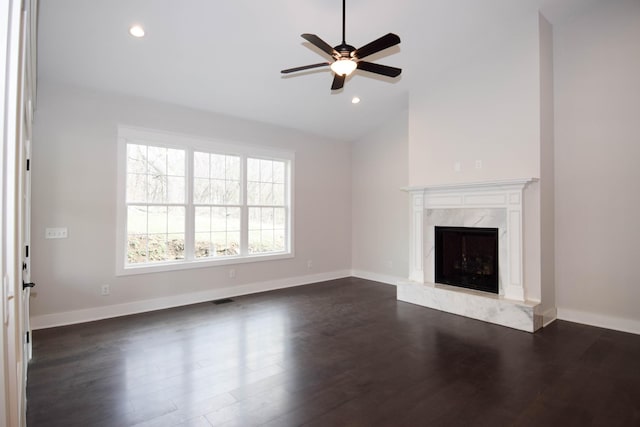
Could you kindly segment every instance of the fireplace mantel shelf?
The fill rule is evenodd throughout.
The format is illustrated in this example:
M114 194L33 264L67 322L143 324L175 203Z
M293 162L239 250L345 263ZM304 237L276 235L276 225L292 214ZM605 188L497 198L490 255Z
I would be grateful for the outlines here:
M532 178L524 178L488 181L468 182L458 183L442 184L424 185L418 186L402 187L401 190L409 192L438 190L443 191L450 191L463 190L476 189L476 190L485 188L489 189L492 187L519 186L523 186L529 183L538 181L538 178Z

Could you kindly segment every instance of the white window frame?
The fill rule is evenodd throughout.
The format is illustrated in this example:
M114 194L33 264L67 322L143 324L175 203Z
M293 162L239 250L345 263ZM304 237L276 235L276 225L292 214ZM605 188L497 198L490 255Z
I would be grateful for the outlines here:
M294 257L294 201L293 197L295 152L237 143L231 143L211 140L168 132L120 125L118 129L117 154L117 217L116 240L116 275L120 276L209 267L292 258ZM276 253L243 254L225 257L194 258L194 239L194 206L192 194L193 174L193 151L198 151L241 156L241 206L242 204L241 232L245 241L248 229L246 184L247 180L246 157L279 160L287 162L285 185L285 204L287 208L286 223L285 251ZM186 198L185 229L185 260L134 264L127 264L127 208L126 197L127 159L127 143L137 143L143 145L155 145L170 148L186 150Z

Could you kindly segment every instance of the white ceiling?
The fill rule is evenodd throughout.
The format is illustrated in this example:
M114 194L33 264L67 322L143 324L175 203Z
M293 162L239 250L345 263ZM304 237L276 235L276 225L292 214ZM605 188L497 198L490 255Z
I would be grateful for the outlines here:
M429 69L434 75L443 70L464 50L473 48L474 35L483 32L495 20L513 20L539 8L552 23L564 19L594 0L347 0L347 43L359 47L389 32L397 33L403 41L399 46L369 57L369 61L404 68L399 79L389 79L358 71L347 79L344 90L331 93L332 74L325 68L283 77L281 69L321 62L329 59L299 37L303 32L315 33L332 46L341 42L341 0L230 0L48 0L40 2L38 49L38 77L41 82L53 81L142 97L294 128L342 140L353 140L364 135L400 108L406 108L410 86L429 77L413 71ZM141 39L132 38L127 31L132 23L142 23L148 35ZM363 101L353 106L350 101L355 94Z

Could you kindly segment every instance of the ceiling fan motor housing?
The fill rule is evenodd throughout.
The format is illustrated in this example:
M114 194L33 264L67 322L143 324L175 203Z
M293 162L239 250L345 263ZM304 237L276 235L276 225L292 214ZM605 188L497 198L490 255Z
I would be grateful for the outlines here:
M356 48L350 45L344 43L334 47L334 50L338 52L341 55L338 57L335 58L337 59L351 59L353 58L352 54L356 49Z

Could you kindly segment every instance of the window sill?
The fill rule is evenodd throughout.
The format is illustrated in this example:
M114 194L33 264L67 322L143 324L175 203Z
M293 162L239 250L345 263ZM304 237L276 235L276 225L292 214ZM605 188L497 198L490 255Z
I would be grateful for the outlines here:
M286 252L288 253L269 254L253 255L241 257L232 257L221 259L211 259L187 261L162 262L151 264L137 266L117 267L116 276L124 276L174 271L202 268L208 268L231 265L278 260L285 259L289 259L294 257L294 253Z

